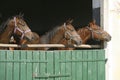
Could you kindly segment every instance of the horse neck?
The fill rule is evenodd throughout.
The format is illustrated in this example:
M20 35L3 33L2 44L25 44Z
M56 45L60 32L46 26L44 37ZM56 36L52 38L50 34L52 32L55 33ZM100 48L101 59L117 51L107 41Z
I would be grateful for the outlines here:
M63 34L62 36L63 33L58 33L51 39L50 43L55 44L55 43L59 43L63 38Z
M54 33L54 30L52 34L52 32L49 32L45 35L41 36L41 43L47 44L51 43L49 44L56 44L61 40L62 40L64 36L63 37L64 33L65 32L61 29L63 28L57 28L57 29Z
M84 44L90 39L91 35L90 31L86 28L80 28L82 29L78 29L77 31L80 36L82 40L82 44Z
M3 33L0 34L0 43L9 43L11 36L11 35L13 31L14 27L8 26L7 26Z

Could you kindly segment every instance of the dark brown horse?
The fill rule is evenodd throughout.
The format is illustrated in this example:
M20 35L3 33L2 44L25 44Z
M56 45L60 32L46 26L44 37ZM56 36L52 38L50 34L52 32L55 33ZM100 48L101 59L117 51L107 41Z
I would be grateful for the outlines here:
M61 40L65 39L69 45L73 45L74 44L79 45L83 42L82 41L80 37L77 33L75 29L74 28L71 23L73 22L70 20L67 21L62 25L55 28L51 31L42 36L41 37L40 42L41 40L41 44L57 44L61 42ZM44 50L48 50L50 48L44 48Z
M10 42L11 36L13 36L15 41L17 44L21 44L21 41L26 40L27 40L31 41L33 38L33 34L28 26L21 15L16 15L18 16L14 16L10 18L2 25L1 24L0 33L0 43L3 43L8 44ZM5 48L0 48L3 49L7 49Z
M80 36L82 40L82 44L86 44L87 41L91 39L96 40L103 41L107 41L107 42L111 40L111 38L110 34L103 30L100 26L96 25L95 20L91 21L93 22L90 22L88 26L81 28L78 29L77 32ZM66 46L67 42L67 41L63 39L63 41L62 39L60 43L62 44L65 44ZM76 48L67 48L65 49L68 50L72 50ZM59 48L58 49L62 50L66 48Z

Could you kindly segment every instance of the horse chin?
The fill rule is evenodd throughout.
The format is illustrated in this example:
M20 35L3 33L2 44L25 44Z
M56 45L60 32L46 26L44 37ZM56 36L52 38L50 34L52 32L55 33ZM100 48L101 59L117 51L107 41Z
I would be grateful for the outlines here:
M111 39L105 39L106 43L107 42L111 41Z

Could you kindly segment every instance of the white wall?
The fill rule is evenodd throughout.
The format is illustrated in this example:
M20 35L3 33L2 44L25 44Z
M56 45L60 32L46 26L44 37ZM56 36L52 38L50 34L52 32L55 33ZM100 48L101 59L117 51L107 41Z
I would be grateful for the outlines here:
M106 67L106 74L107 72L106 76L106 80L120 80L120 0L103 0L103 6L102 10L103 12L102 16L104 17L102 17L104 28L105 30L111 34L112 38L112 40L111 41L107 43L106 52L106 56L108 57L108 61Z

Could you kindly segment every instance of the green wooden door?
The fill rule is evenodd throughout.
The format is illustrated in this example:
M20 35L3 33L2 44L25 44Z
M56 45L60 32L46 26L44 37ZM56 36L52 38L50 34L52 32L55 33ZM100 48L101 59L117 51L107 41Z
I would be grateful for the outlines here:
M67 76L65 77L60 77L60 80L105 80L105 54L104 50L76 50L72 51L68 51L56 52L55 55L55 74L63 75L63 74ZM57 80L58 80L58 78L54 78Z
M0 50L0 80L105 80L105 54L104 50L82 50L64 51L25 51L15 50L17 51Z

